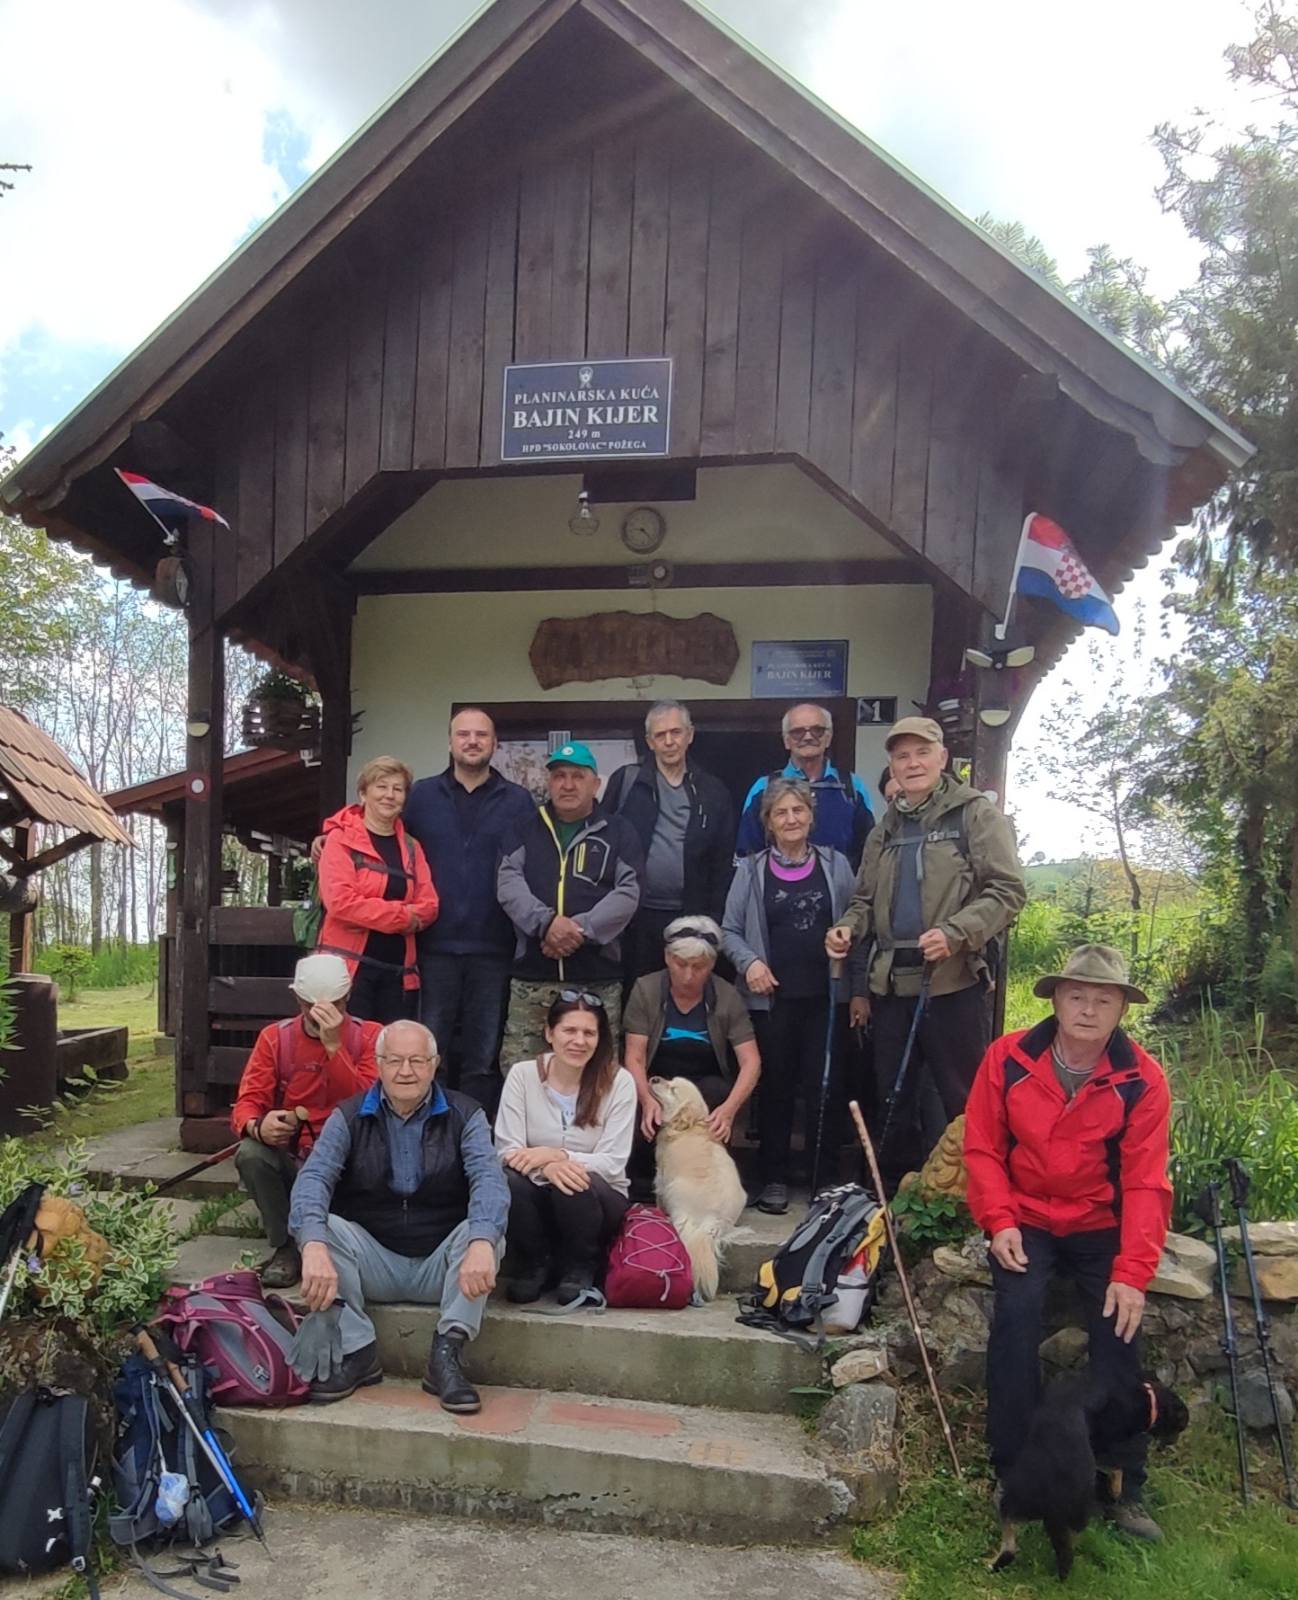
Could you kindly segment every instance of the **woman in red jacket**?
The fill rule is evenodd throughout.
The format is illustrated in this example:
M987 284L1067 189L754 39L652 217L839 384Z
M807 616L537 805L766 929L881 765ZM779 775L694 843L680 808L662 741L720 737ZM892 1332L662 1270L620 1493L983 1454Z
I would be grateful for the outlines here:
M1035 1027L996 1039L985 1055L968 1098L964 1146L970 1211L987 1236L995 1300L987 1357L988 1439L993 1466L1000 1477L1022 1444L1040 1389L1039 1349L1045 1296L1055 1275L1073 1278L1086 1315L1090 1369L1100 1380L1140 1379L1139 1331L1147 1286L1157 1269L1170 1218L1172 1193L1168 1175L1170 1095L1161 1065L1118 1026L1130 1002L1148 998L1129 979L1123 954L1111 947L1085 944L1072 951L1061 973L1039 979L1034 994L1052 1000L1054 1015ZM1105 1510L1117 1527L1137 1537L1157 1541L1162 1533L1140 1504L1148 1437L1145 1433L1113 1455L1123 1470L1122 1499Z
M422 848L406 831L399 817L413 780L409 767L386 755L369 761L360 772L357 786L359 803L344 808L324 822L325 843L319 862L319 891L325 914L317 949L344 957L353 980L348 1008L353 1016L385 1024L412 1015L414 995L419 987L414 936L437 918L438 899Z

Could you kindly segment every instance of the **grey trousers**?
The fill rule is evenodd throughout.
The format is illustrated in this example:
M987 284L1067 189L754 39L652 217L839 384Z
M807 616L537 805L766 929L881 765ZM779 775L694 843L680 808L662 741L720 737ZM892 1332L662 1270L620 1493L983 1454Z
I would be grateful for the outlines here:
M270 1246L275 1250L289 1242L288 1222L291 1190L301 1163L284 1149L269 1146L249 1138L243 1138L235 1156L235 1163L241 1183L256 1204Z
M472 1339L479 1331L488 1297L466 1298L459 1288L458 1271L469 1243L467 1221L458 1225L429 1257L410 1258L384 1248L361 1226L331 1213L328 1219L328 1247L338 1278L338 1295L346 1305L338 1321L344 1355L351 1355L376 1339L374 1324L364 1311L366 1303L411 1302L441 1306L437 1329L439 1335L458 1329ZM498 1265L504 1249L503 1241L495 1247Z

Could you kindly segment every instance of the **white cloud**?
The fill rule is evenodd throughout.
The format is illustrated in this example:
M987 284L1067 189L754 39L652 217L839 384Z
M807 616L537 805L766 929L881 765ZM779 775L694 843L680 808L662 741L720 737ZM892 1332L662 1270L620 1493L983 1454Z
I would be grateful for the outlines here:
M6 84L0 112L0 147L8 158L33 164L1 204L6 235L5 292L0 299L0 349L34 326L65 344L95 343L125 350L142 338L226 256L237 240L283 198L284 183L262 154L266 114L282 100L280 68L254 43L179 0L134 0L126 9L95 0L14 0L5 21Z

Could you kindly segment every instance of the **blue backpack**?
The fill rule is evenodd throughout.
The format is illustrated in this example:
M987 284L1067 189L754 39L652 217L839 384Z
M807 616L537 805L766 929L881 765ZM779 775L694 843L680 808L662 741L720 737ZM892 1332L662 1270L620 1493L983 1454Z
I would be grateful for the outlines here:
M125 1358L113 1389L118 1421L112 1467L116 1509L109 1515L108 1530L114 1542L130 1550L135 1565L155 1587L168 1594L187 1597L161 1580L173 1577L191 1577L207 1588L225 1591L240 1580L222 1561L219 1550L210 1555L176 1552L177 1565L163 1570L146 1565L138 1546L147 1540L159 1545L189 1545L201 1550L218 1532L242 1520L238 1507L146 1359L139 1353ZM181 1367L186 1383L206 1415L208 1408L208 1380L203 1365L187 1358ZM160 1500L164 1472L184 1477L190 1489L182 1507L169 1508L165 1493Z

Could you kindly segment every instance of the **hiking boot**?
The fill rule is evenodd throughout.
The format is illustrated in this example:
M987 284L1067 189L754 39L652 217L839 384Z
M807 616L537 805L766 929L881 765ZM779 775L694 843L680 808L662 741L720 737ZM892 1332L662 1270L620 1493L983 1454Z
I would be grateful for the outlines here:
M1164 1536L1159 1525L1145 1510L1139 1502L1123 1500L1104 1507L1104 1516L1116 1529L1134 1538L1153 1543L1163 1542Z
M462 1371L461 1365L465 1336L462 1332L455 1331L444 1334L437 1333L430 1349L425 1375L421 1387L425 1392L439 1397L443 1409L453 1413L475 1413L481 1410L481 1397Z
M383 1376L375 1341L344 1357L340 1367L326 1379L312 1381L307 1401L311 1403L330 1403L349 1397L357 1388L380 1383Z
M299 1281L301 1274L301 1257L296 1245L290 1241L279 1247L257 1269L260 1282L264 1289L278 1290L290 1287Z
M589 1290L594 1287L594 1275L591 1270L583 1268L570 1268L564 1272L556 1290L556 1302L561 1307L571 1307Z
M506 1297L509 1302L515 1304L526 1304L534 1302L541 1297L546 1287L550 1273L550 1262L544 1261L538 1265L514 1276L511 1280L506 1291Z
M768 1214L781 1215L787 1213L789 1206L789 1193L787 1184L772 1181L764 1186L756 1202L756 1209Z

